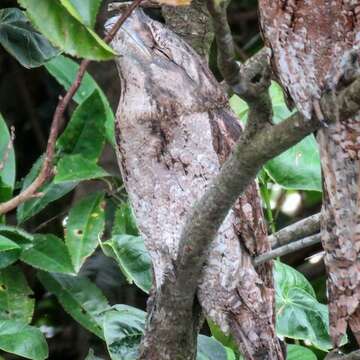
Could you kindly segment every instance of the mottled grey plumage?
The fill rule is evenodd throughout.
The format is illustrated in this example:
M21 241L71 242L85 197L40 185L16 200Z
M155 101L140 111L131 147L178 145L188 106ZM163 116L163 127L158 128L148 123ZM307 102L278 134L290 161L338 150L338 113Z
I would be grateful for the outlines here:
M118 157L124 182L134 209L139 227L153 261L156 289L160 289L165 278L176 279L176 270L172 264L176 258L181 230L192 206L204 193L228 156L241 131L240 125L229 108L226 96L208 68L194 51L182 40L163 25L147 17L141 10L137 10L126 22L113 41L112 46L120 55L116 61L121 79L121 96L116 119L116 128ZM274 330L274 294L272 286L271 265L264 265L259 276L251 262L251 256L269 250L257 188L254 182L226 218L212 246L199 283L198 297L205 314L218 324L225 333L232 332L247 359L284 359ZM239 242L239 235L242 239L247 248Z

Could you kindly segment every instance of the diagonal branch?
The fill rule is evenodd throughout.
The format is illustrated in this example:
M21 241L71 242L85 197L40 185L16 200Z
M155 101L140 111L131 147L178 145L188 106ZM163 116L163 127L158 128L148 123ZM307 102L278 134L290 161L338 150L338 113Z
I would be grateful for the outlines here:
M197 287L197 282L205 260L207 251L225 217L237 198L254 178L262 166L269 160L295 144L312 132L319 128L320 124L315 118L305 120L298 112L276 126L268 124L259 131L253 133L246 130L238 142L232 155L222 168L220 173L204 195L197 203L188 219L181 235L179 251L176 261L177 279L175 286L177 294L183 294L179 305L187 307L191 304ZM325 94L320 101L325 109L336 101L341 115L346 114L346 116L354 115L360 108L360 77L339 93L336 98L330 94Z
M59 101L54 113L49 136L43 164L41 169L38 175L30 185L18 195L6 202L0 204L0 215L8 212L14 209L24 202L32 198L43 184L53 176L53 161L55 150L56 140L60 131L64 125L64 113L73 97L79 88L87 68L91 61L84 58L81 63L74 82L68 90L64 97L60 97ZM135 8L140 4L142 0L134 0L110 30L104 39L107 44L112 40L116 33Z

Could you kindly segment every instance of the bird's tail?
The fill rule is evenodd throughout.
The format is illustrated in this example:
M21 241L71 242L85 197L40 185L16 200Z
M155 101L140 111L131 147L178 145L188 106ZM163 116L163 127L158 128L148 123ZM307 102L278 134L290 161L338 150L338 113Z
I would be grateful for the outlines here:
M338 348L349 324L360 346L360 210L360 115L351 120L346 122L339 121L320 130L318 136L321 152L321 159L324 182L324 194L322 214L322 241L325 252L325 263L328 275L327 283L330 318L330 333L334 345Z

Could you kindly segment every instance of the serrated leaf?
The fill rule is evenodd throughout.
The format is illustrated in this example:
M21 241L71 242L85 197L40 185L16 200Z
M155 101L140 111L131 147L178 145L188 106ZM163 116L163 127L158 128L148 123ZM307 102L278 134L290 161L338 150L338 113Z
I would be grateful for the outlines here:
M264 167L269 176L277 183L286 188L290 189L307 190L322 191L321 171L319 150L315 139L313 135L309 135L300 142L278 156L266 163ZM274 113L273 122L278 123L290 116L293 112L288 109L284 99L283 93L280 86L273 81L270 87L270 95ZM230 104L235 113L237 114L242 122L246 122L248 113L248 108L247 104L235 95L230 100Z
M65 242L69 250L73 265L77 273L88 256L89 256L94 252L97 247L103 231L105 223L103 193L95 193L79 201L71 210L68 218L65 238Z
M139 236L125 235L112 236L112 239L107 241L102 244L103 247L111 251L105 251L105 254L114 258L129 282L133 282L141 289L148 294L152 284L152 271L151 273L152 266L151 259L145 247L143 239Z
M86 73L81 84L79 89L74 96L74 100L79 104L86 100L96 89L99 93L105 109L106 117L105 126L107 139L111 144L115 145L114 124L115 118L107 98L101 89L92 77L87 73ZM48 71L67 91L75 79L79 68L79 65L74 61L64 56L59 56L44 65Z
M20 258L22 261L36 268L50 272L66 273L73 274L74 270L68 250L64 242L59 238L51 234L44 235L40 234L35 234L32 246L23 251Z
M75 276L77 277L61 274L39 272L38 277L40 281L47 290L55 295L62 306L72 317L84 327L99 337L104 339L103 330L102 330L105 313L110 307L105 297L100 290L90 280L85 277Z
M21 322L9 320L7 321L0 321L0 349L6 352L12 353L33 360L45 360L48 356L48 347L45 339L40 330L32 326L27 325Z
M31 297L33 293L29 287L25 278L21 270L17 266L12 266L0 271L0 321L9 320L13 320L20 321L24 323L30 323L33 314L34 306L34 301Z
M60 0L63 5L68 11L72 15L82 23L88 27L93 28L95 24L98 11L101 4L102 0Z
M62 158L60 160L57 165L57 171L56 175L54 179L54 183L61 183L71 181L81 181L86 180L97 179L105 177L110 175L106 171L99 166L93 161L83 157L81 154L76 154L74 155L66 155Z
M26 9L26 13L36 28L52 42L53 44L72 56L84 57L93 60L109 60L113 58L116 53L98 37L94 31L84 25L78 20L71 15L68 11L60 2L52 0L18 0L19 4Z
M326 351L332 348L329 332L329 318L327 306L318 302L310 283L306 280L304 276L288 266L279 262L275 262L274 273L276 296L276 321L277 333L279 336L309 341L316 347L322 350ZM345 337L343 343L347 343Z
M41 187L39 191L42 195L38 197L31 199L20 205L17 209L17 219L19 223L21 223L35 215L45 208L48 204L62 197L71 191L77 186L77 182L68 182L59 184L55 184L51 181ZM33 181L39 173L42 162L42 157L40 157L35 163L30 171L24 180L22 189L26 189Z
M16 8L8 8L0 10L0 43L20 64L26 68L32 68L40 66L59 54L59 50L53 47L45 37L36 31L34 29L27 18L22 11Z
M22 249L16 243L5 237L1 235L0 236L0 252L3 252L16 249Z
M132 360L137 358L138 354L138 349L144 330L146 313L133 307L125 305L116 305L113 310L108 311L105 316L104 323L104 335L109 354L112 360Z
M309 349L305 347L297 345L289 344L287 346L287 360L317 360L317 358L315 354Z
M0 171L0 202L8 200L11 196L13 188L14 188L16 172L15 167L15 156L13 146L9 151L10 134L4 119L0 114Z

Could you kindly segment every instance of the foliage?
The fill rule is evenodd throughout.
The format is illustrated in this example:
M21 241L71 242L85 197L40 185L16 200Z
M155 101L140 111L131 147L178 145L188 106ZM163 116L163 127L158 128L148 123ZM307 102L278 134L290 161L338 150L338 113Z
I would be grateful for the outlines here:
M112 176L98 164L105 143L114 144L114 115L104 94L93 78L87 73L74 99L77 104L65 129L56 144L55 177L39 188L39 195L19 206L17 210L18 226L0 225L0 349L30 359L41 360L49 356L44 336L33 319L35 301L26 277L28 269L35 273L46 291L54 295L65 311L83 327L105 342L110 356L114 360L135 359L143 332L146 313L139 309L121 304L112 306L94 280L81 274L91 258L100 253L112 258L128 282L148 293L152 284L151 260L139 232L128 201L114 196L113 184L121 184L121 179ZM26 12L13 8L0 10L0 44L25 67L30 68L42 65L65 89L69 88L74 79L79 66L75 61L63 55L59 55L60 51L73 56L99 60L111 59L115 54L95 33L94 26L101 0L18 0ZM325 350L331 349L328 330L328 315L326 306L318 302L311 284L293 268L277 262L275 267L277 331L278 335L287 339L310 343L315 347ZM321 177L318 151L314 137L310 136L265 165L263 184L276 183L287 189L321 191ZM24 230L28 221L34 221L48 209L50 204L63 198L79 185L88 180L99 180L109 185L109 191L94 192L68 205L63 228L64 234L29 233ZM241 358L234 341L209 321L212 337L199 335L197 360L233 360ZM4 120L0 115L0 162L6 160L0 170L0 202L9 199L15 190L16 169L14 149L10 146L10 133ZM273 83L270 93L273 102L274 122L280 121L290 115L279 86ZM288 348L288 359L317 359L311 350L303 346L290 344ZM17 187L26 188L38 174L43 161L42 155ZM246 117L248 106L238 98L232 97L231 106L243 121ZM86 359L98 359L91 348Z

